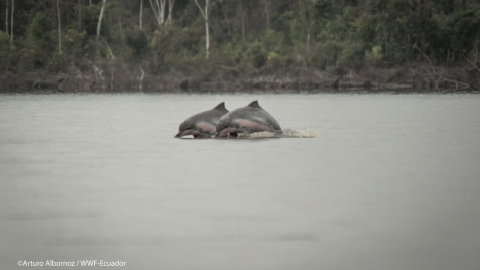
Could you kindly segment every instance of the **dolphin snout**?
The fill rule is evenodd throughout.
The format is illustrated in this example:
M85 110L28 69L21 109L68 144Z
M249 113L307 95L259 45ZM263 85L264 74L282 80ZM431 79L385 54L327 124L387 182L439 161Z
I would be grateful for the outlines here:
M179 138L184 136L193 135L195 137L199 136L200 134L201 133L197 130L193 129L188 129L186 130L180 131L173 137L175 138Z

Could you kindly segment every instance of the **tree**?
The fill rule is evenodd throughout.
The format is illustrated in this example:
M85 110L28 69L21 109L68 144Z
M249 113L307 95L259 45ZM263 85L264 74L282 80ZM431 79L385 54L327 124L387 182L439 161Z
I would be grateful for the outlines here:
M169 11L168 15L167 20L165 20L166 4L166 0L154 0L150 0L150 3L156 19L158 24L158 25L162 25L164 23L170 24L172 21L172 13L173 7L175 0L169 0Z
M11 39L10 44L11 48L13 45L13 27L14 19L13 21L14 15L13 16L14 12L14 0L12 0L11 7L11 31L10 35Z
M200 11L205 22L206 40L206 58L208 61L209 57L209 49L210 45L209 38L210 40L209 33L209 4L210 4L209 0L205 0L205 7L203 11L202 7L199 4L197 0L195 0L195 2Z
M96 38L98 43L99 39L100 32L101 26L101 24L104 12L105 7L107 0L102 0L102 5L98 21L97 28L97 36Z
M166 0L152 0L154 1L150 0L150 3L156 19L158 24L158 25L162 25L164 22L165 10Z
M431 59L433 65L448 63L452 65L472 64L466 63L467 59L478 65L480 42L480 0L302 0L298 1L284 0L122 0L118 1L96 0L39 0L4 0L0 5L5 11L1 14L5 19L4 33L0 33L0 70L29 71L35 69L42 69L68 72L67 67L72 64L83 70L90 68L92 63L103 66L117 64L126 67L133 64L139 73L137 65L141 63L146 76L175 69L186 74L193 72L208 74L220 66L238 70L244 74L275 73L297 67L341 70L362 68L372 65L382 68ZM205 66L205 56L211 65ZM115 62L106 60L114 56ZM149 3L154 13L150 13Z
M9 12L8 5L8 1L5 1L5 31L8 35L8 10Z
M78 0L78 20L77 31L80 32L81 32L82 19L81 4L81 0Z
M173 7L175 0L169 0L169 12L167 20L167 24L171 24L172 20L172 15Z
M142 20L143 4L143 0L140 0L140 7L139 22L139 29L142 30Z
M60 15L59 0L57 0L57 6L58 22L58 41L59 45L58 46L59 50L59 54L62 54L61 41L61 24Z

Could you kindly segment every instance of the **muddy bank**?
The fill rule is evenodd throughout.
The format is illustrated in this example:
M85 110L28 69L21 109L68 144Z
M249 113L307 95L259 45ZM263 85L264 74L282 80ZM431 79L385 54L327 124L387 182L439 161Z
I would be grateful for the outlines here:
M81 71L74 67L69 68L67 73L59 73L53 74L45 71L19 72L5 72L0 75L0 93L248 93L252 92L269 93L306 93L371 92L427 93L432 92L475 92L480 91L480 68L471 66L459 67L433 67L426 64L416 64L407 66L386 69L370 68L357 71L340 69L322 71L297 68L273 74L264 73L244 74L234 68L222 67L208 74L190 74L174 71L164 74L152 74L136 66L127 67L99 66L93 66L91 70Z

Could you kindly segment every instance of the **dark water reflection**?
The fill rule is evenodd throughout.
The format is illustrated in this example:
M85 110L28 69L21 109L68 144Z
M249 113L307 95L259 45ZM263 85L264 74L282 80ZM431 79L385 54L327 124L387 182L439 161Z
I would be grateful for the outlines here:
M118 260L127 262L125 269L447 269L477 269L480 264L480 197L480 97L475 95L222 95L187 96L169 95L144 95L92 96L0 96L0 269L18 269L17 261ZM179 123L192 114L205 110L224 100L229 110L248 104L255 99L286 128L299 131L314 129L319 135L318 139L182 140L173 138Z

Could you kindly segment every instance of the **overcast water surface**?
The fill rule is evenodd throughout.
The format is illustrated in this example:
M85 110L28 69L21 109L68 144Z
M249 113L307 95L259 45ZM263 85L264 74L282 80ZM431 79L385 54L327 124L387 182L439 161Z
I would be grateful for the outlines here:
M135 95L45 95L3 96L0 100L0 269L21 269L17 261L28 262L98 260L126 262L126 266L113 269L293 270L343 269L350 270L480 270L480 95ZM315 138L246 139L174 139L179 124L189 116L212 108L224 100L229 110L244 106L256 99L285 128L299 131L314 130L319 136ZM53 269L72 269L66 266Z

